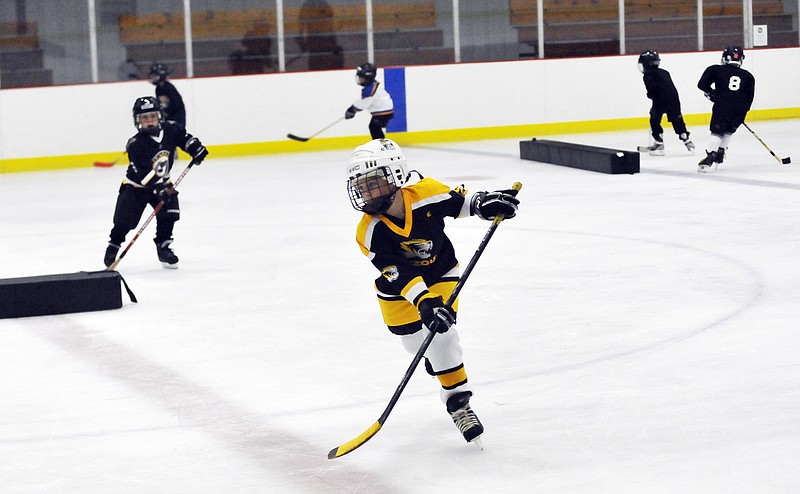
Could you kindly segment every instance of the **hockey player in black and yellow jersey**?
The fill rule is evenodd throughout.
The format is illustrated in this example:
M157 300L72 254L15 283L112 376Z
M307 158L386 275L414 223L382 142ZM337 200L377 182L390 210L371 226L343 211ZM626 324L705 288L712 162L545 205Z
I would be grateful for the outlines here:
M414 184L406 184L409 176L405 158L399 146L390 139L375 139L355 149L348 167L348 191L353 208L365 212L357 228L356 240L362 251L381 273L374 283L384 321L392 333L401 337L404 349L415 355L429 331L439 332L424 355L426 371L439 379L441 386L441 398L456 425L467 441L473 441L483 433L483 426L468 403L472 395L462 357L462 350L455 324L458 300L449 307L442 302L450 296L459 278L459 264L452 244L444 230L446 217L460 218L476 215L489 221L501 214L507 219L514 217L519 203L514 190L469 193L461 188L453 189L431 178L422 178Z

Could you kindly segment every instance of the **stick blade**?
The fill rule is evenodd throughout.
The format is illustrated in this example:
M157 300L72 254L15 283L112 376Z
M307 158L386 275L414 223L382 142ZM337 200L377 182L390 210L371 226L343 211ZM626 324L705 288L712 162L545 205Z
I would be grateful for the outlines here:
M382 426L381 421L377 421L370 426L370 427L357 437L329 451L327 458L330 459L334 459L342 456L354 450L364 444L376 434Z
M790 157L786 157L781 159L781 163L787 165L791 163L791 159Z
M290 133L286 136L290 139L301 142L306 142L310 139L309 138L305 137L300 137Z

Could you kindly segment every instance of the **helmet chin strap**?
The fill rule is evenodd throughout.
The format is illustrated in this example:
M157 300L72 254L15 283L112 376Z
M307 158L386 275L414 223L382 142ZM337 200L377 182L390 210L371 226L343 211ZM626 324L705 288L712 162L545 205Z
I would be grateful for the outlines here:
M390 196L384 196L371 201L364 206L364 211L370 214L384 214L390 207L394 197L394 193Z
M367 204L365 204L364 211L368 213L373 215L380 214L385 214L389 210L393 203L399 188L395 188L394 192L390 194L376 199Z

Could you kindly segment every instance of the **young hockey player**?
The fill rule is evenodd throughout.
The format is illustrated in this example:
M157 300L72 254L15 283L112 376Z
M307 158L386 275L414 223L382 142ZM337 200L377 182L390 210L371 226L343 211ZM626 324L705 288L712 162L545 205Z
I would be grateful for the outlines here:
M174 224L180 217L178 194L170 181L170 174L176 154L176 148L180 148L192 156L195 164L199 165L209 153L199 139L186 132L183 127L172 121L165 121L158 102L153 96L136 98L132 109L133 119L137 132L126 144L126 151L130 162L118 193L113 219L113 225L103 263L108 267L114 263L117 254L128 233L136 227L147 204L155 208L160 201L164 201L164 205L156 215L157 228L154 240L159 260L165 268L177 268L178 258L170 247Z
M167 78L170 69L165 65L160 63L156 63L151 66L149 74L150 78L150 82L156 86L155 93L161 105L165 120L177 122L182 127L186 128L186 109L182 97L176 88Z
M393 109L393 102L389 94L380 82L376 80L377 68L373 63L364 63L356 69L356 81L362 88L360 98L353 103L345 112L345 119L352 119L358 111L368 110L372 116L368 126L372 139L385 138L383 130L394 116Z
M356 238L360 248L380 273L374 284L384 321L390 332L399 336L405 349L413 355L418 351L429 330L439 332L424 355L426 372L438 378L441 386L440 397L456 426L467 442L476 440L485 430L468 403L472 395L462 358L462 351L455 325L458 299L449 307L442 302L450 296L459 278L459 264L452 244L444 231L444 217L460 218L475 215L490 221L500 213L508 219L515 216L519 202L514 190L469 193L461 188L453 189L431 178L423 178L409 186L406 160L399 146L390 139L376 139L356 148L349 163L347 188L352 206L364 214L357 228Z
M681 106L677 90L668 71L660 68L660 57L657 51L644 51L638 58L638 68L642 75L648 98L652 100L650 112L651 145L638 147L640 152L647 152L651 155L664 156L663 128L661 124L662 117L665 113L675 132L690 152L696 147L689 138L689 133L686 127L681 111Z
M738 46L728 46L722 53L721 64L709 66L702 75L697 86L713 104L710 125L711 136L706 149L707 156L699 162L698 171L703 172L709 171L712 166L722 163L732 135L744 121L753 101L755 88L755 80L753 75L741 67L745 56L742 48Z

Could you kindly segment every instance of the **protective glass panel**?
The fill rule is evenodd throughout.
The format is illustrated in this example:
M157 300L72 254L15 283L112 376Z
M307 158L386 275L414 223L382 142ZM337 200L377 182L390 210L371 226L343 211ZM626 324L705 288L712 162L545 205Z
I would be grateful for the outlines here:
M149 68L156 62L165 64L169 69L171 78L181 78L186 76L186 57L183 0L97 0L98 51L99 77L101 81L148 79Z
M192 0L192 41L193 73L195 77L268 73L278 71L277 13L274 0Z
M544 22L544 58L556 58L620 54L619 32L619 2L615 0L575 0L568 2L556 0L543 0ZM529 17L535 18L536 1L529 1Z
M800 2L796 0L753 0L753 31L752 38L754 47L796 47L800 42L798 35L797 13Z
M625 52L629 54L638 54L644 51L653 50L664 53L669 52L681 52L694 51L698 49L698 39L697 0L673 0L661 2L656 2L640 0L625 0Z
M285 68L287 72L312 70L330 70L348 67L354 68L367 60L366 12L364 0L284 0L285 46L286 57Z
M375 52L375 63L382 66L412 65L450 63L454 62L454 54L452 40L452 1L416 0L373 0L373 17ZM461 2L466 3L490 3L488 2Z
M520 31L512 25L510 13L511 2L507 1L489 2L475 2L461 1L459 6L460 62L473 62L503 60L516 60L529 51L525 45L520 46ZM448 25L448 32L452 21L452 16L448 11L448 17L442 16L441 21Z
M75 84L92 82L89 43L87 0L64 0L59 3L57 16L53 10L53 3L46 0L0 1L0 88L43 86L58 84Z

